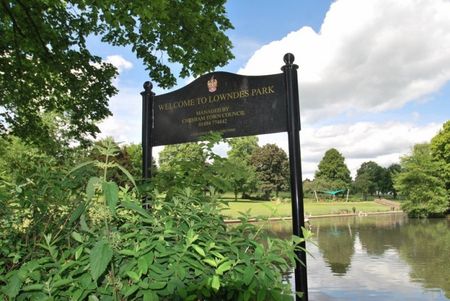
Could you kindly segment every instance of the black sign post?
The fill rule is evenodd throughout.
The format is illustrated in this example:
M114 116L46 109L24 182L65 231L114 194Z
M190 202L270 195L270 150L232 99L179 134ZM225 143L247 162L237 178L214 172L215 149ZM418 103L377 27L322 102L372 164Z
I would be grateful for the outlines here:
M201 137L210 132L221 132L224 138L283 132L288 132L292 210L293 234L303 238L304 216L299 132L300 128L300 117L297 75L297 65L293 64L294 56L289 53L284 56L285 66L281 67L284 73L261 76L245 76L224 72L214 72L202 76L183 88L166 94L156 96L151 90L153 84L146 82L142 93L143 107L142 145L143 149L143 180L151 179L152 146L198 141ZM295 270L295 286L296 292L303 292L303 298L296 296L296 300L308 301L306 263L306 251L298 251ZM300 246L305 248L304 241Z
M298 65L294 64L294 55L289 53L284 56L284 61L286 65L282 67L285 77L286 92L287 112L288 134L290 172L292 216L293 234L303 238L302 228L304 225L304 214L302 180L300 143L299 132L301 128L298 89L297 73ZM307 274L306 267L306 254L303 250L296 253L301 262L296 261L295 274L295 287L297 292L299 291L303 292L302 301L308 300ZM306 248L305 242L302 242L300 246Z
M142 163L142 176L144 181L150 179L151 177L152 151L153 123L153 110L154 98L155 94L152 90L152 83L148 81L143 84L144 90L141 94L142 96L142 152L143 156Z

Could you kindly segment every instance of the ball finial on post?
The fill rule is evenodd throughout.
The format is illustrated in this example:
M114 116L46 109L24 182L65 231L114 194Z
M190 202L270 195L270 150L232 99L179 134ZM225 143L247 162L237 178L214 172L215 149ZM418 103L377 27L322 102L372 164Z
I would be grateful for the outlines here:
M288 65L292 65L295 59L294 55L291 53L286 53L284 56L284 62Z
M150 81L146 81L143 85L143 87L146 93L147 92L151 92L151 91L153 87L152 83Z

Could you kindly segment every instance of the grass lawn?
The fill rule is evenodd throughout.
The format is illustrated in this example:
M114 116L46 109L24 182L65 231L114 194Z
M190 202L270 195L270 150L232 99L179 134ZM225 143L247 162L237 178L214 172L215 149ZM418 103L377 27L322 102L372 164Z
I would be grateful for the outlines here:
M226 201L229 201L228 206L224 208L223 213L226 217L234 219L240 216L239 212L245 212L249 210L252 217L284 217L291 216L291 202L264 201L240 199L236 202L230 198L225 198ZM309 199L305 199L305 215L321 215L347 213L353 213L352 209L354 206L357 212L375 212L390 211L390 206L381 205L371 201L351 202L320 202L318 203Z

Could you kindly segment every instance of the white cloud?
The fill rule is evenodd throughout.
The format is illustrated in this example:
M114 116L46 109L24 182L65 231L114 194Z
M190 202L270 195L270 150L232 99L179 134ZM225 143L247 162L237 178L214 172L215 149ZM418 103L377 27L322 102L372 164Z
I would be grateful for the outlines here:
M295 63L299 65L299 86L303 120L310 123L344 112L373 111L379 112L401 107L408 102L418 100L436 91L450 80L450 1L446 0L338 0L331 5L319 33L308 27L290 33L281 40L270 43L257 50L240 73L249 75L279 73L283 55L287 52L292 52L296 57Z
M117 68L119 73L123 71L124 70L130 69L134 66L133 65L132 63L121 56L119 55L110 55L109 57L108 55L105 61L111 64Z
M431 138L438 132L442 125L433 123L423 126L418 126L411 123L389 122L385 123L365 122L358 122L353 124L339 124L316 128L305 128L300 132L301 144L303 178L307 178L312 179L319 163L328 149L335 148L346 158L346 163L354 177L357 170L363 162L370 161L374 161L385 168L394 163L399 163L401 156L407 155L415 144L420 143L430 142ZM260 144L275 143L288 152L288 143L286 133L276 134L260 136Z
M111 135L116 141L126 143L140 143L141 139L141 128L142 130L141 120L142 100L137 89L130 89L122 88L118 94L110 99L109 103L109 107L113 115L102 121L99 125L101 132L98 138L103 138Z
M115 67L116 67L119 74L113 80L113 85L117 87L118 85L119 87L119 76L124 70L128 70L133 68L133 64L129 61L124 58L120 55L110 55L109 57L108 55L104 61L111 64Z

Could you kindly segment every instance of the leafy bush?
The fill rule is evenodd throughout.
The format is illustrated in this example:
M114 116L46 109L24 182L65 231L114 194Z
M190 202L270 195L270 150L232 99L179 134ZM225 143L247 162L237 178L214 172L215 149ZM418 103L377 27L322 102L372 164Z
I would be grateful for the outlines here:
M135 189L121 187L106 178L108 168L119 168L128 176L128 172L117 164L109 162L108 158L114 154L114 149L107 147L101 150L105 153L105 162L89 162L102 169L103 177L93 177L89 179L83 199L68 217L66 223L57 233L44 235L31 255L8 270L0 270L1 293L8 300L292 300L290 285L281 278L294 264L295 252L302 240L295 237L291 240L282 240L263 237L261 229L242 218L243 223L233 229L226 226L219 212L219 200L204 193L203 189L194 189L180 184L172 187L170 193L154 191L145 201L149 211L142 208L142 198Z
M75 192L86 185L78 178L65 176L76 155L75 151L60 157L53 157L26 143L15 137L1 138L0 143L0 274L2 268L9 269L27 258L42 238L42 233L58 232L65 221L66 217L73 208L78 199L83 198Z
M395 176L394 180L396 189L406 198L402 203L402 209L409 214L407 216L421 218L439 216L444 216L449 207L448 196L445 186L445 182L440 173L442 166L442 162L433 160L429 144L417 144L414 147L411 155L402 157L401 161L402 171Z

